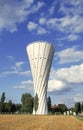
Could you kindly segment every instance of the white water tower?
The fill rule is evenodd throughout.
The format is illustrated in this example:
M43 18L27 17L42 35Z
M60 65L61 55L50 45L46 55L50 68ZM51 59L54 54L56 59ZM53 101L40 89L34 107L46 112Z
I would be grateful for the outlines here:
M34 85L34 97L37 93L38 97L39 100L38 101L39 105L38 103L38 108L36 112L36 114L40 114L43 115L48 113L47 102L47 90L48 82L49 74L50 70L53 57L54 53L54 49L55 50L52 44L48 43L49 42L38 41L36 42L34 42L28 45L27 47L27 51L30 63L32 73ZM35 113L34 109L33 111L33 115Z

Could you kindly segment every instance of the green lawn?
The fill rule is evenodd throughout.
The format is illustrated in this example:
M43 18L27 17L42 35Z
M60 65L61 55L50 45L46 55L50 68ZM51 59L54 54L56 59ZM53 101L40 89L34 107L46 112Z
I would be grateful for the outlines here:
M81 120L82 121L83 121L83 117L77 116L77 119Z

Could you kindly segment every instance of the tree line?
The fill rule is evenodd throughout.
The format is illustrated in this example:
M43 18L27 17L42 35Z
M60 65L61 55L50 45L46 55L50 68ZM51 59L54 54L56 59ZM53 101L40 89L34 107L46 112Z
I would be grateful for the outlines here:
M23 105L19 104L12 103L12 100L10 100L7 102L5 102L6 97L4 92L3 92L0 99L0 113L4 114L5 113L16 113L14 112L19 111L20 112L22 106Z
M21 103L17 104L13 103L12 100L10 100L6 102L5 99L6 101L6 96L4 92L3 92L0 98L0 113L2 114L7 113L11 114L9 113L25 113L32 114L33 110L34 107L35 112L36 114L36 110L37 112L39 101L38 103L39 98L38 100L38 96L36 93L34 97L29 93L26 93L22 94L21 99ZM50 95L47 99L48 111L49 114L61 113L62 115L65 111L69 110L65 104L59 104L55 107L52 107L51 99ZM74 111L75 113L76 111L76 114L83 112L83 101L82 103L79 102L75 103L75 104L73 108L70 108L70 110Z
M9 113L27 113L31 114L33 111L33 106L35 110L35 114L38 108L38 96L36 93L35 97L31 97L33 96L29 93L26 93L22 94L21 99L21 103L18 104L12 103L12 100L10 100L7 102L5 101L6 97L4 92L3 92L0 98L0 113L2 114L7 113L11 114Z

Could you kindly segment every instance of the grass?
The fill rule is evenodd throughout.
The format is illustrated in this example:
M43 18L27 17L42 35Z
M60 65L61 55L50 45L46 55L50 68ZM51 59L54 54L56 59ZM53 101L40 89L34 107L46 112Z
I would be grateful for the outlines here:
M82 121L83 121L83 117L77 116L77 119L81 120Z
M41 116L25 115L0 115L0 130L83 130L83 122L72 116L68 116L58 115L60 116L54 115Z

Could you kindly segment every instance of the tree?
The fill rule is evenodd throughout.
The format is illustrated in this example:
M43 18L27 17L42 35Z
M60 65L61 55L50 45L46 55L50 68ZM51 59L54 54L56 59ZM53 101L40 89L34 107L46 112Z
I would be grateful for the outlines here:
M1 103L4 103L5 99L5 93L3 92L1 96Z
M31 94L27 93L26 93L24 94L23 94L21 98L22 106L22 111L28 113L32 113L33 109L33 98Z
M83 112L83 103L82 101L81 108L81 112Z
M12 102L13 101L9 100L8 105L8 112L10 113L12 109Z
M16 104L12 103L11 113L12 112L13 113L17 111L16 106Z
M22 110L22 105L20 104L16 104L15 107L16 107L16 111L20 113ZM13 108L14 110L14 105Z
M61 113L65 112L66 110L67 112L67 106L64 104L58 104L58 108Z
M2 111L2 104L0 100L0 114Z
M38 97L37 92L34 98L34 103L35 115L38 108L38 103L39 105L38 100L39 100Z
M81 112L81 106L80 102L76 102L78 103L75 103L75 105L74 109L77 114L80 112Z
M47 99L48 111L49 112L51 112L51 100L50 95Z
M0 111L2 114L5 110L5 102L4 104L5 98L5 93L3 92L1 96L0 103Z

